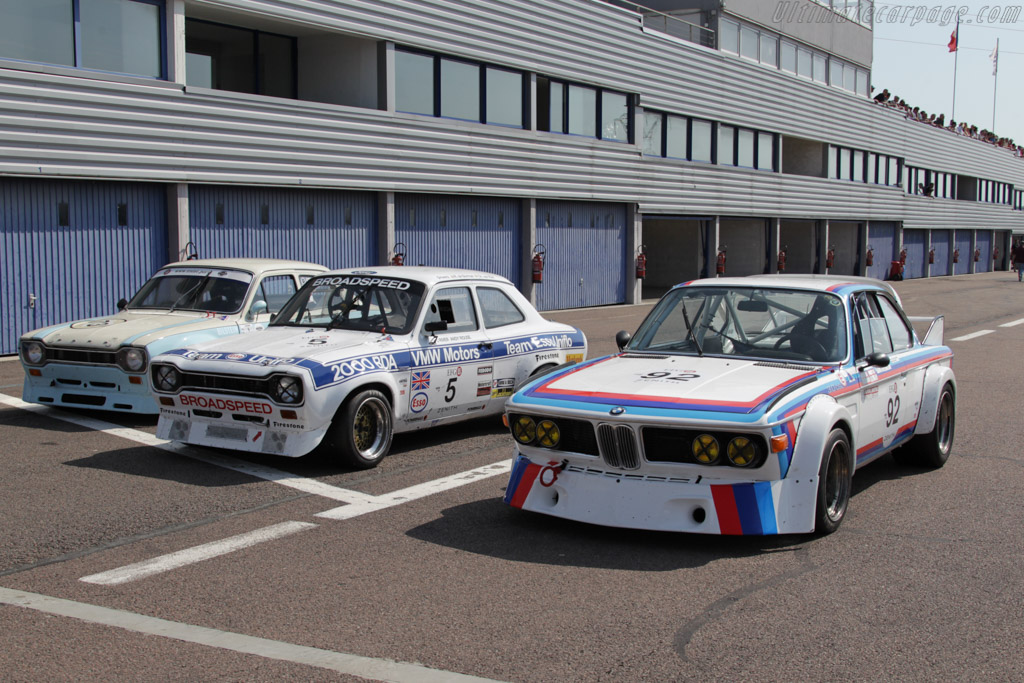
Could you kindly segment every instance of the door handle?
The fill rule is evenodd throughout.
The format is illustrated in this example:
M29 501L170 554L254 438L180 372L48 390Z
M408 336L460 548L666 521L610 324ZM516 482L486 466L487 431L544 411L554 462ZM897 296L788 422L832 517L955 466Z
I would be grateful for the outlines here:
M490 350L493 348L493 344L490 342L480 342L477 347L486 350Z
M33 309L36 307L36 303L37 299L36 295L33 293L29 293L28 300L28 308Z

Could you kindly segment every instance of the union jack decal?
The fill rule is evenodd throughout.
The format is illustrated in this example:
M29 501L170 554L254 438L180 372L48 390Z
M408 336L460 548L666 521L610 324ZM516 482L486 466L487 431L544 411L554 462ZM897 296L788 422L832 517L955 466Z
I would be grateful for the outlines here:
M413 372L411 381L413 390L420 390L429 388L430 384L430 371L421 371L419 372Z

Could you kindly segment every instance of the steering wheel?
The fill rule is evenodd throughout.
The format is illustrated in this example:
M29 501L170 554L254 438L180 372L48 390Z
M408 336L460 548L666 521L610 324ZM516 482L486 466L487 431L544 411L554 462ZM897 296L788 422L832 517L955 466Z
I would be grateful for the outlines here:
M789 341L791 349L795 352L810 356L811 360L818 361L824 361L828 356L828 351L818 340L811 336L793 333L788 333L779 338L774 345L775 350L780 349L784 342Z

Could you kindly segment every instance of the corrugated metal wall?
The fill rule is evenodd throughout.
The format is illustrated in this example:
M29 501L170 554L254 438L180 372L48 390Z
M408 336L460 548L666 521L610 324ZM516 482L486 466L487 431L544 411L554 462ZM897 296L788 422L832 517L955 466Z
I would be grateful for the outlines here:
M189 212L190 236L202 258L236 257L286 258L314 262L333 268L376 265L377 201L375 193L326 190L310 190L193 185L189 187Z
M988 230L977 230L976 233L976 247L980 252L979 259L975 264L975 273L990 272L992 269L992 265L993 261L992 256L993 249L992 236L992 231Z
M518 285L520 281L520 246L522 202L514 199L486 197L467 197L401 194L395 196L395 241L406 246L405 264L411 265L441 266L476 269L498 274Z
M873 265L866 267L866 275L882 280L887 279L891 262L899 257L896 252L896 234L897 224L892 222L870 222L869 227L868 245L873 251Z
M933 230L931 233L931 244L934 251L934 262L930 267L929 276L945 276L951 274L952 238L952 231L946 230Z
M118 299L131 297L152 273L167 262L166 189L164 185L123 183L0 179L0 271L4 285L0 289L0 354L16 353L18 336L30 330L63 322L113 313Z
M714 245L716 254L719 249L726 250L726 276L743 276L766 273L768 257L767 252L769 222L763 219L730 219L719 220L719 237L718 244Z
M903 230L903 246L907 252L907 258L904 273L904 279L920 278L925 277L927 264L927 231L923 230Z
M907 227L993 226L1005 229L1021 226L1021 214L996 205L948 200L908 201L901 189L644 157L632 145L319 103L219 94L169 83L136 84L17 70L0 70L0 110L5 122L0 137L10 145L0 163L0 172L134 177L175 182L301 185L407 192L433 192L638 203L642 213L862 220L902 219ZM304 27L368 37L639 94L639 105L814 140L905 157L910 164L1024 185L1024 164L1004 150L904 119L899 113L834 88L820 86L731 56L643 31L637 15L604 3L575 0L478 2L386 0L370 3L285 0L218 0L216 9L285 33L300 19Z
M538 310L551 310L619 303L625 302L626 260L626 211L625 206L607 203L538 201L536 206L537 240L546 247L546 260L543 283L536 285Z
M971 271L971 265L973 258L971 247L972 241L972 231L965 229L957 229L954 235L954 247L958 252L958 262L953 265L955 275L969 274Z

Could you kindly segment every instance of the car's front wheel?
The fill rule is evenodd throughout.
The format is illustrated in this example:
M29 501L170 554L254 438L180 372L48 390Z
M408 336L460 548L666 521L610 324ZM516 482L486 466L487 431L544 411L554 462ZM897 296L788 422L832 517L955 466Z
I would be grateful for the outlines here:
M337 414L328 434L327 445L330 452L337 455L345 465L358 469L369 469L375 467L390 451L393 435L393 422L391 406L386 396L380 391L368 389L359 392L347 400Z
M815 532L822 535L829 534L838 529L846 514L852 490L852 464L850 443L846 434L842 429L836 428L830 434L824 449L819 474L815 523Z

